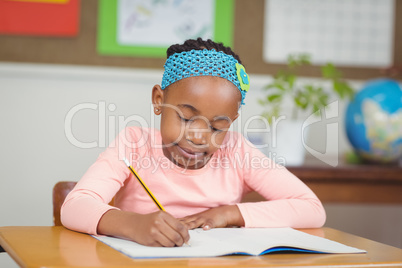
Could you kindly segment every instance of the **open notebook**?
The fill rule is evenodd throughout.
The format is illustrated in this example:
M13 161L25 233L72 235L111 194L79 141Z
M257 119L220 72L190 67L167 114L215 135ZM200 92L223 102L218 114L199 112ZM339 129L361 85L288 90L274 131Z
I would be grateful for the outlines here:
M243 255L261 255L274 252L284 252L288 251L293 252L330 253L365 253L366 251L344 245L340 243L323 238L311 235L289 228L217 228L206 231L200 229L190 230L190 241L191 246L175 247L170 248L162 247L152 247L144 246L134 242L117 238L101 236L93 236L97 239L117 250L133 258L151 258L182 257L212 257L238 254Z

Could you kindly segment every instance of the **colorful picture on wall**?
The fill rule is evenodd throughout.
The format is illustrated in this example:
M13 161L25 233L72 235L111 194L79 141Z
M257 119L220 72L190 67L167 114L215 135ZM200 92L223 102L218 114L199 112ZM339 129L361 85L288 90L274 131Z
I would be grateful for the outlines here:
M232 0L116 0L101 0L99 12L98 51L102 54L127 55L149 57L165 57L166 49L169 45L176 43L181 43L187 39L201 37L205 39L209 38L227 45L232 46L232 37L234 4Z
M50 36L70 37L78 35L79 27L80 0L42 0L33 1L0 0L0 34L19 35Z
M68 2L71 0L7 0L10 1L15 1L30 2L35 2L50 3L58 3L63 4Z

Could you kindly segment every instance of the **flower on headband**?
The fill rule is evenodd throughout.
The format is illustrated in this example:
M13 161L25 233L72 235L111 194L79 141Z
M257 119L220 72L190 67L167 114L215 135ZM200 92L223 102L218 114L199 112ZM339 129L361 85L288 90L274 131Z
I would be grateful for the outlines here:
M242 64L236 63L236 71L239 83L242 90L247 92L248 91L250 87L249 78L248 74L246 72L245 68Z

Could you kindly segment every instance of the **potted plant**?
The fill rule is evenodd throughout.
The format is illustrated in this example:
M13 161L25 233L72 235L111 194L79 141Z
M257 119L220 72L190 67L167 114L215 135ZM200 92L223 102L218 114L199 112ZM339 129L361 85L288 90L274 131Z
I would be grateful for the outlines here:
M282 163L286 165L301 165L304 160L305 151L303 147L302 140L306 133L302 133L303 118L299 117L302 115L315 113L328 105L328 102L332 92L341 99L350 98L354 95L354 91L350 85L343 79L340 71L331 63L325 64L321 69L322 78L309 81L299 81L297 71L306 66L311 64L311 57L307 54L289 55L287 62L287 67L281 70L274 76L272 81L262 89L266 92L264 99L259 99L259 104L263 106L263 111L262 116L267 119L270 124L271 139L268 143L270 156L274 158L283 157ZM284 108L289 108L289 104L291 109L290 114L285 114ZM323 83L331 83L330 89L324 88Z

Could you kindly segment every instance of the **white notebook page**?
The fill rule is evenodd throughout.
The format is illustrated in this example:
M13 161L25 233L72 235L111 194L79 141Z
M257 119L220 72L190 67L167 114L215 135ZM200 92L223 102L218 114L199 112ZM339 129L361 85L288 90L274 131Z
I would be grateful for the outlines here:
M209 257L236 254L258 255L271 248L278 247L290 247L303 249L326 253L365 253L366 251L348 246L323 238L311 235L289 228L218 228L205 231L201 229L190 230L190 242L191 246L175 247L170 248L164 247L150 247L141 245L137 243L122 239L110 237L94 237L115 249L133 258L151 258L174 257Z

